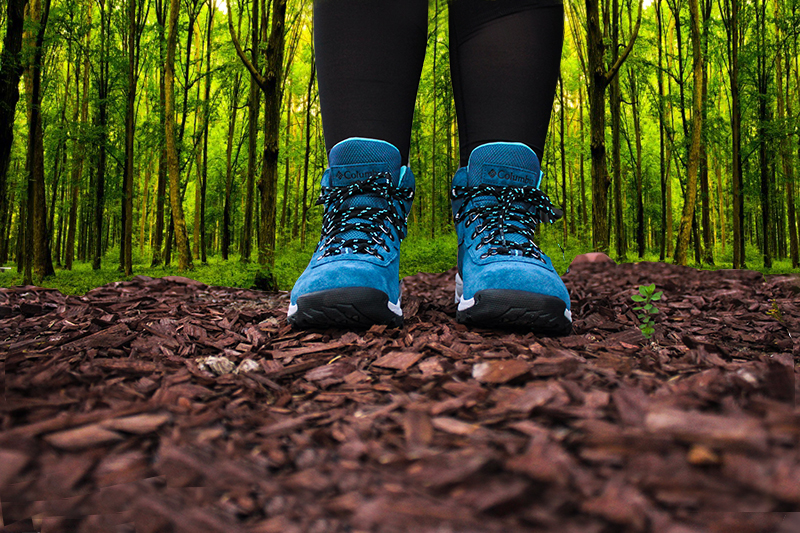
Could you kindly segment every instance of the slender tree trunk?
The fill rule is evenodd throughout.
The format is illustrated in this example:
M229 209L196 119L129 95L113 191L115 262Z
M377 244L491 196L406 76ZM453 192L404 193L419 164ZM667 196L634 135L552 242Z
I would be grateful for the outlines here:
M7 177L13 140L13 130L16 106L19 99L19 82L23 72L23 61L20 53L22 48L26 0L8 0L7 6L6 31L0 56L0 248L7 248L4 237L6 233L5 228L6 211L10 210L6 202L7 192Z
M703 262L708 265L714 265L714 255L713 232L711 222L711 190L709 180L709 160L706 147L706 138L708 103L708 63L704 60L702 75L702 91L703 103L702 110L703 130L701 142L700 167L700 175L702 210L701 212L702 220L703 247L704 251ZM701 10L703 30L702 43L702 53L704 58L708 56L708 38L705 26L711 15L712 2L708 0L701 0Z
M758 128L759 144L761 218L762 232L762 253L765 268L770 268L772 264L772 256L770 243L772 238L771 217L771 184L769 166L767 123L769 119L768 114L768 84L766 38L766 0L762 0L755 5L756 18L757 60L758 112L759 124Z
M78 217L79 192L85 154L85 142L79 137L73 141L72 171L71 182L71 203L65 253L65 269L72 270L75 245L76 228ZM76 83L76 97L74 117L74 122L78 123L79 112L80 108L80 124L82 128L88 121L88 99L90 66L88 52L84 52L83 73L83 81L82 92L80 84ZM87 23L89 28L86 35L87 51L91 36L91 16L93 3L89 3L87 7Z
M166 193L167 171L167 157L165 143L161 142L159 151L157 181L155 200L155 225L152 242L152 253L151 268L162 264L162 253L164 229L164 208ZM165 43L166 7L165 0L155 0L156 4L155 10L157 22L160 64L164 64L166 60ZM159 106L158 110L159 116L160 132L166 132L165 117L165 82L163 69L158 69L159 99Z
M283 198L281 212L281 219L280 230L285 240L287 234L287 216L289 196L290 170L290 161L289 150L291 134L292 106L292 95L290 89L287 100L287 110L286 125L284 143L284 183Z
M98 88L98 102L100 138L98 145L98 156L94 210L94 232L95 240L92 266L94 270L99 270L101 266L101 260L103 253L103 231L105 188L105 177L107 157L106 148L108 135L107 128L107 119L109 76L108 42L109 38L109 15L106 9L106 0L99 0L101 24L100 29L100 58Z
M657 24L658 42L657 40L658 63L657 77L658 89L659 133L659 166L661 193L661 215L660 244L659 261L665 261L667 254L667 182L665 170L665 121L664 98L663 75L663 26L661 12L661 0L656 0L655 5Z
M211 84L212 80L211 59L212 34L215 11L214 4L209 2L209 11L207 23L206 68L205 92L204 96L203 139L203 153L201 195L200 231L201 239L201 261L203 264L207 263L207 244L205 224L206 224L206 199L208 175L208 138L209 132L210 102Z
M203 159L202 150L202 145L198 141L202 136L203 104L195 105L192 132L192 142L196 147L193 154L195 167L195 190L192 236L192 250L194 259L200 259L201 236L200 229L201 207L202 171L202 163ZM198 73L203 72L203 62L204 60L202 52L203 43L198 39L199 43L195 50L195 58L194 62L198 65L197 69ZM201 84L197 82L197 89L195 101L199 103L202 97L201 90ZM187 173L191 176L191 164Z
M273 0L270 33L265 54L265 79L262 88L265 100L265 132L262 173L259 187L261 195L260 210L260 223L259 264L270 269L274 268L275 256L278 162L279 154L280 105L282 101L281 89L282 85L287 0Z
M783 170L788 224L789 252L792 268L797 269L800 265L800 260L798 248L798 233L797 229L794 184L794 174L793 161L789 151L789 143L791 135L786 138L781 138L779 146ZM775 63L776 77L777 113L779 122L783 123L786 117L793 117L792 110L792 98L790 90L791 82L791 59L786 46L778 53ZM776 0L775 4L776 16L775 20L776 32L776 41L780 42L786 37L781 30L779 20L780 3ZM783 73L784 65L786 70L785 99L784 94Z
M137 21L137 0L128 0L127 73L127 80L125 126L125 158L123 174L122 220L122 237L120 245L120 268L126 276L132 276L133 211L134 151L136 85L137 81L136 72L138 66L137 49L139 31Z
M700 149L702 130L702 114L703 96L701 84L703 69L703 59L701 48L700 18L698 4L698 0L689 0L693 57L693 76L696 81L693 93L692 122L692 134L689 155L689 163L683 211L679 228L679 233L675 253L675 263L686 266L687 260L687 251L695 208L695 203L697 192L697 180L700 161Z
M144 186L142 188L140 202L140 257L142 254L143 256L146 238L146 230L148 225L149 211L150 193L152 170L151 161L146 162Z
M228 260L229 253L229 249L231 242L231 200L232 178L233 174L232 161L233 142L236 126L236 120L238 109L238 101L240 85L240 78L238 75L234 81L231 102L228 130L228 141L226 149L226 164L225 195L223 209L222 240L221 249L223 260Z
M246 199L244 223L240 254L242 262L249 262L252 248L253 214L253 197L256 167L256 149L258 129L257 124L259 111L260 93L256 77L251 72L248 124L248 160L246 190ZM259 0L253 0L251 16L251 61L254 68L258 70L259 28Z
M607 219L607 195L610 182L606 166L605 127L605 90L607 83L603 62L605 49L599 23L599 0L586 0L588 62L589 66L589 89L588 93L591 137L590 143L592 191L593 250L607 252L609 251Z
M315 68L315 60L312 53L311 70L307 89L306 100L305 133L305 147L303 177L303 184L301 226L301 244L304 249L306 238L307 212L308 208L307 197L311 139L311 123L312 93L314 85L316 69Z
M733 227L733 268L746 268L743 196L743 179L741 149L741 109L739 91L740 87L739 80L739 31L739 9L740 5L738 0L731 0L729 4L727 0L725 4L729 13L728 24L729 53L731 98L732 175Z
M598 251L609 252L608 215L608 189L611 183L606 165L605 128L605 89L615 77L631 50L637 38L641 20L642 3L639 3L637 21L626 47L609 68L605 68L604 59L605 51L604 36L600 28L600 12L598 0L586 0L587 34L589 84L589 105L591 140L590 148L592 164L591 168L593 208L593 248ZM604 26L608 28L608 8L604 12Z
M581 210L581 220L582 228L586 229L588 220L587 215L587 206L584 165L585 157L584 119L583 91L581 87L578 88L579 102L579 112L580 118L579 122L580 134L580 166Z
M27 244L28 213L28 202L21 198L19 205L19 213L17 227L17 242L16 251L17 273L25 276L25 272L28 263Z
M560 148L561 170L563 198L562 203L562 210L566 216L568 213L568 196L566 186L566 166L565 133L565 110L566 104L564 96L563 77L559 76L560 108ZM566 246L568 241L568 222L565 217L563 221L563 236L564 246ZM570 216L570 221L572 220Z
M621 142L620 138L621 128L621 93L619 76L615 76L610 82L610 96L609 105L611 118L612 140L612 182L614 189L614 226L615 231L617 260L623 263L627 254L627 245L625 235L623 204L623 195L621 161ZM619 0L612 0L612 19L611 61L615 62L618 58L620 17Z
M0 242L0 265L4 265L8 260L11 243L13 212L15 205L15 192L12 188L7 201L5 221L3 222L4 234Z
M430 208L431 222L430 235L431 239L435 238L436 228L437 192L437 179L436 156L437 140L436 136L437 130L437 75L436 70L437 66L439 17L438 0L435 0L434 5L433 57L432 71L433 85L432 83L433 97L433 108L431 144L431 204Z
M32 61L26 69L26 85L29 89L29 124L27 168L28 178L28 201L27 212L28 228L26 232L27 242L26 251L27 257L24 280L24 284L32 284L34 277L38 281L55 274L50 253L50 229L48 223L44 174L44 151L41 115L41 70L43 54L43 44L50 8L50 0L46 0L43 7L40 0L34 0L30 10L30 21L37 32L30 37L33 52Z
M646 249L644 219L643 179L642 170L642 151L638 88L635 71L630 68L629 73L631 97L631 103L634 127L634 131L636 151L635 175L637 195L636 199L637 203L636 212L637 224L636 234L637 250L637 254L640 259L644 257Z
M165 71L166 120L165 131L172 217L176 234L179 259L179 270L184 271L193 267L180 192L180 172L175 135L175 123L174 64L177 34L177 25L179 14L180 4L179 0L170 0L170 6Z

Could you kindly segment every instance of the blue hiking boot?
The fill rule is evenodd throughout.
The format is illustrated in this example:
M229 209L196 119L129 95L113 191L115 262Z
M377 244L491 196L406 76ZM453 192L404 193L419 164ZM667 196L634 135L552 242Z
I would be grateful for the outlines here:
M330 152L329 167L323 174L321 193L317 205L324 205L321 238L309 264L292 289L288 320L296 328L327 327L360 328L380 323L399 328L402 324L399 277L399 250L401 241L406 235L406 219L411 207L415 184L412 172L402 164L400 152L390 143L374 139L350 138L335 145Z
M534 233L539 223L555 221L563 215L539 189L541 174L538 158L533 150L521 143L495 142L482 145L472 151L467 167L459 168L454 177L451 198L458 241L458 272L456 280L457 321L487 327L523 328L536 333L550 335L565 335L570 333L572 323L568 291L549 259L534 242Z

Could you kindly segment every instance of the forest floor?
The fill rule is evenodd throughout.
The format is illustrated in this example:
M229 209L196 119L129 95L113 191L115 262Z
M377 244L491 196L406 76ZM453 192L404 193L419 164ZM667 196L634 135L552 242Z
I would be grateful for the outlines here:
M798 365L800 361L800 278L745 271L702 271L660 263L575 265L564 277L573 300L574 334L564 338L542 338L529 334L469 329L455 322L451 273L413 275L404 280L405 327L357 332L291 330L285 319L287 295L211 286L179 277L114 282L77 297L33 286L0 289L0 382L0 501L4 531L99 532L320 533L342 531L484 532L549 531L563 533L648 532L797 533L800 525L800 423ZM652 340L642 337L630 298L643 283L665 291Z

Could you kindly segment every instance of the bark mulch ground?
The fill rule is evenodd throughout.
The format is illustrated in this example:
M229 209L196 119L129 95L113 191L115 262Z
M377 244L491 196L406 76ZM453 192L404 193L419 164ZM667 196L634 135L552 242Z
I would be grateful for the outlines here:
M469 532L800 532L800 415L796 402L800 353L800 280L789 276L769 277L750 271L704 271L655 263L618 265L576 265L565 277L573 299L574 335L553 340L523 333L472 330L455 323L451 273L406 277L403 329L373 328L366 332L292 331L285 320L287 295L209 286L183 278L137 278L100 287L79 298L32 286L0 290L0 384L0 499L5 531L277 533L358 531ZM630 298L642 283L665 291L653 339L642 337Z

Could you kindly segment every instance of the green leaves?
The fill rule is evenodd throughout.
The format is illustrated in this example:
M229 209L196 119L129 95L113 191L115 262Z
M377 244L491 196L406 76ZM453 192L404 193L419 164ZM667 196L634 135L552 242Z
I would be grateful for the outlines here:
M634 302L643 304L633 308L641 322L639 327L645 337L649 339L655 333L653 315L659 314L659 309L651 302L660 300L664 291L655 292L655 284L650 285L641 285L638 289L638 294L631 295L631 298Z

